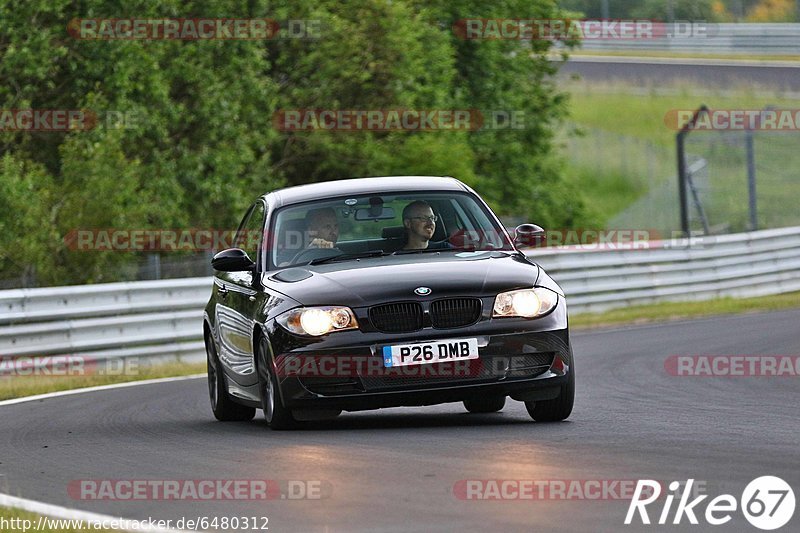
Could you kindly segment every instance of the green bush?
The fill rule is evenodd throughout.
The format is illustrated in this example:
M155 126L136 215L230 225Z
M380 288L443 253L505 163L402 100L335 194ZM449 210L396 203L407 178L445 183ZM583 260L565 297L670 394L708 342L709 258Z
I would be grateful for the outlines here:
M105 0L0 0L0 109L92 109L101 119L93 130L61 133L0 131L0 177L3 239L0 251L0 279L35 273L39 285L117 280L116 267L134 258L130 254L69 251L63 237L75 228L232 228L255 196L285 185L372 175L411 174L453 175L474 186L501 214L522 217L553 227L587 224L587 213L574 187L562 180L563 164L553 151L553 130L566 114L566 98L555 85L546 41L461 40L452 25L463 17L555 18L561 15L553 0L452 1L384 0L205 1L137 0L122 3ZM469 132L281 132L271 126L275 110L304 108L331 109L389 109L394 108L508 110L524 114L525 129ZM320 20L320 39L227 40L201 41L76 40L68 34L67 23L75 17L153 18L198 16ZM128 127L117 127L107 119L114 113L125 113Z

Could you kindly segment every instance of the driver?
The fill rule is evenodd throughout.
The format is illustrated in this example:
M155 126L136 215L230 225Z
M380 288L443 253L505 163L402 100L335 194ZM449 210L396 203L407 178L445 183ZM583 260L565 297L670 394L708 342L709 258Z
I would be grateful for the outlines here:
M306 215L306 228L311 239L307 247L308 249L319 248L334 248L339 235L339 229L338 222L334 208L319 208L310 210Z

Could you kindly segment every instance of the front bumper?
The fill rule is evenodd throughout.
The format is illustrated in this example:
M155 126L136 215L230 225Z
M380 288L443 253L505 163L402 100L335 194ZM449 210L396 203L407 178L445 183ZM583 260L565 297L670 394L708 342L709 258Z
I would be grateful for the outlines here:
M521 400L543 400L557 397L563 384L567 383L572 367L572 356L567 328L548 330L547 326L566 325L566 317L556 315L536 321L493 321L466 328L447 330L426 329L409 335L366 335L361 332L343 332L306 345L276 326L271 333L272 346L284 405L293 409L339 409L351 411L400 406L430 405L488 396L508 396ZM387 370L383 368L381 348L386 345L458 338L478 338L479 359L453 364L441 363Z

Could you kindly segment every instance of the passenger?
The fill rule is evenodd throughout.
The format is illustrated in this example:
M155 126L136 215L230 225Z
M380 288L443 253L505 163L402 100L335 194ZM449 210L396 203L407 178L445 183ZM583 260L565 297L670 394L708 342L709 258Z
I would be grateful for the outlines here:
M432 248L441 249L445 249L449 247L446 243L435 243L431 244L430 241L435 232L438 218L434 213L430 204L421 200L410 202L403 210L402 216L404 226L406 229L406 242L403 248L405 250L418 250Z

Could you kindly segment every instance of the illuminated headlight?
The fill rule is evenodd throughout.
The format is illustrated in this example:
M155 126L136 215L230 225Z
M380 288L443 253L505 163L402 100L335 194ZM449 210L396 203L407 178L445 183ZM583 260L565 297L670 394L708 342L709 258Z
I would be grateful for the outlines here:
M504 317L513 317L536 318L547 314L558 304L558 297L557 293L543 287L537 287L530 289L524 289L500 293L496 297L493 309L493 317L497 318Z
M291 310L277 317L277 322L289 331L297 335L320 336L331 332L355 329L359 327L353 312L348 307L311 307Z

